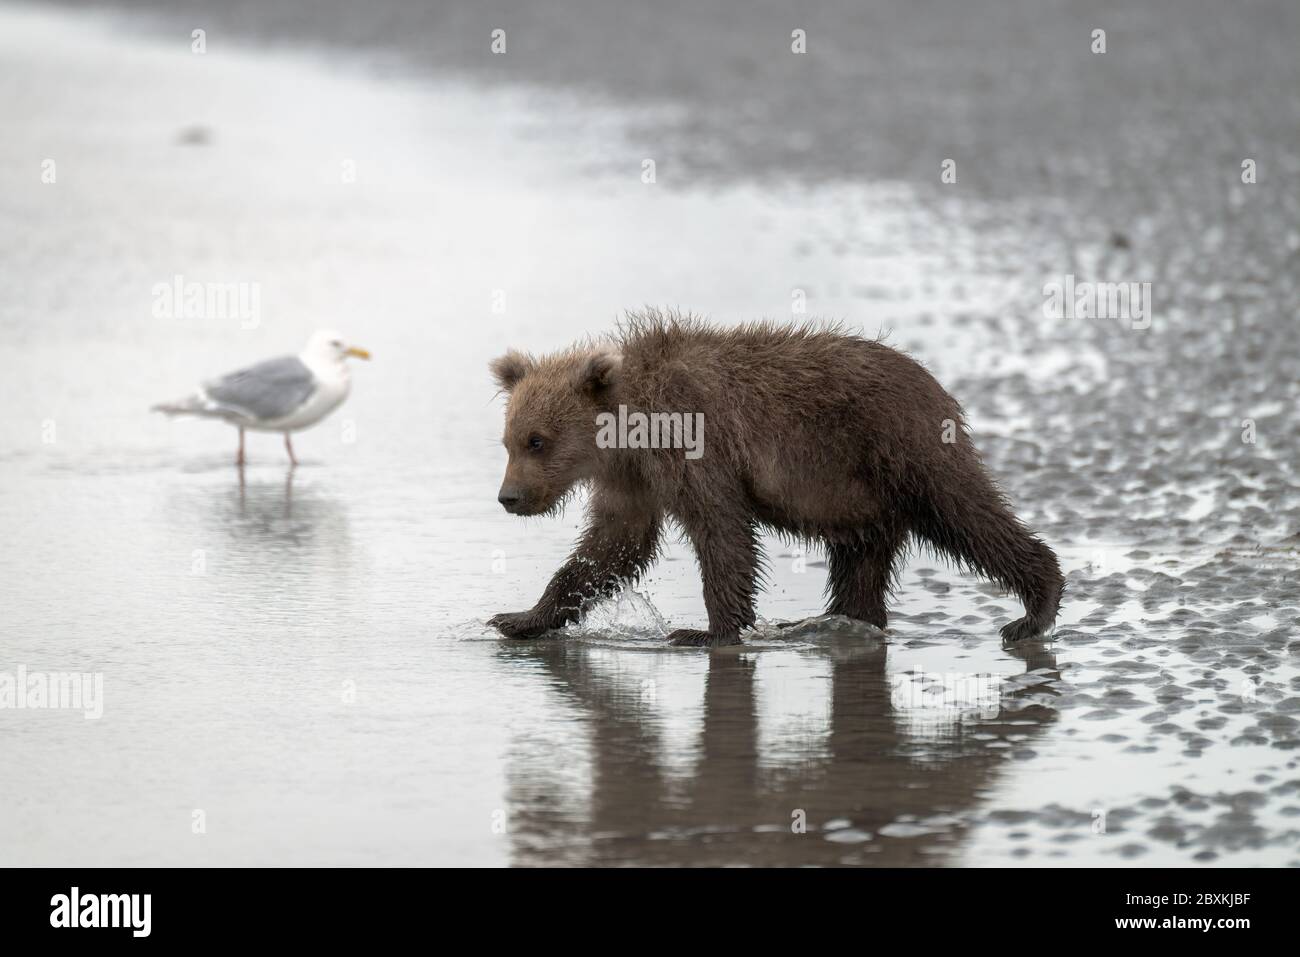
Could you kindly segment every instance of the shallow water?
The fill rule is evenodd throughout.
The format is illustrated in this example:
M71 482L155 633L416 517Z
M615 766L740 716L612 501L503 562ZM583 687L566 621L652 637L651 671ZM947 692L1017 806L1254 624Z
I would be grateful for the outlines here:
M0 580L6 581L1 669L101 673L103 717L58 710L0 710L9 774L0 776L0 864L1000 863L1298 863L1296 485L1291 450L1300 350L1282 317L1295 302L1295 196L1223 200L1251 206L1249 256L1238 234L1220 235L1219 298L1180 238L1216 220L1204 204L1140 221L1131 253L1066 209L977 195L938 200L906 182L704 183L667 164L643 184L641 130L690 115L668 99L625 114L609 98L518 84L487 86L308 51L254 51L225 40L202 58L128 19L0 8L0 97L14 111L0 158L0 371ZM1017 602L920 554L908 566L886 637L839 620L782 631L767 623L820 615L824 565L773 540L762 625L743 649L709 653L663 647L665 631L704 620L690 551L676 544L646 582L558 641L503 643L482 623L492 612L529 606L572 542L582 514L522 522L500 513L500 410L484 367L509 344L542 350L609 327L621 310L647 302L702 309L721 322L791 314L801 290L810 314L839 318L915 351L971 409L979 443L1026 518L1057 547L1071 584L1055 642L1008 650L996 638ZM233 468L234 431L220 424L165 420L144 410L204 377L301 344L314 327L335 327L376 354L354 368L354 394L339 413L295 442L304 466L290 473L275 436L251 436L249 469ZM1039 320L1043 279L1072 271L1168 279L1153 333ZM258 283L258 320L155 318L152 288L179 274L192 281ZM1258 443L1238 439L1243 415L1257 421ZM56 183L40 182L42 160L57 162Z

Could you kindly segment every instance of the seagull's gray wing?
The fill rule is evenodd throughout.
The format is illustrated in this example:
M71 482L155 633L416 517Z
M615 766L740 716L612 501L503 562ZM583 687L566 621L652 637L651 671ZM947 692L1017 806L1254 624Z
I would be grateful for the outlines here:
M315 379L309 368L298 357L284 357L264 361L203 385L209 399L223 410L261 420L275 420L291 413L306 401L316 387Z

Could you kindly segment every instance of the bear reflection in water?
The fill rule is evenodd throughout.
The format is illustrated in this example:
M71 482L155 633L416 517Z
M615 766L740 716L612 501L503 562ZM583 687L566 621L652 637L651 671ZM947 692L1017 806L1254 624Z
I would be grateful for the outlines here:
M657 672L652 689L636 678L638 662L664 665L662 655L602 648L581 640L501 644L497 654L512 667L526 662L543 668L563 721L521 730L507 757L507 812L513 864L764 865L800 866L857 863L886 866L949 863L960 851L972 814L1009 764L1055 723L1056 658L1042 642L1018 643L1007 650L1023 672L1004 683L1000 700L991 712L979 708L928 714L899 701L899 677L886 671L887 644L844 637L798 653L797 666L781 649L710 655L703 678L702 702L692 694L700 680L689 660L669 655L673 670ZM797 696L807 717L777 742L772 727L776 692L783 701ZM683 712L685 727L674 735L673 711Z

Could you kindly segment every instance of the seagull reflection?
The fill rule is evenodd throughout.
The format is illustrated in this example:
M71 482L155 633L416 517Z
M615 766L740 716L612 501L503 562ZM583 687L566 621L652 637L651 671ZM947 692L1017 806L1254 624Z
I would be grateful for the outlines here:
M259 593L281 589L293 582L307 588L311 575L319 575L321 588L337 587L336 576L351 576L355 559L347 505L323 486L304 480L302 472L289 467L283 471L237 469L237 479L230 479L229 473L213 474L213 484L188 484L171 486L165 501L171 524L185 542L210 551L225 573L244 576L243 586Z
M284 518L289 518L292 514L293 493L294 481L297 465L296 461L290 465L286 471L283 487ZM240 510L242 515L247 513L248 497L246 477L246 467L241 461L237 466ZM269 488L272 486L267 485L262 487Z

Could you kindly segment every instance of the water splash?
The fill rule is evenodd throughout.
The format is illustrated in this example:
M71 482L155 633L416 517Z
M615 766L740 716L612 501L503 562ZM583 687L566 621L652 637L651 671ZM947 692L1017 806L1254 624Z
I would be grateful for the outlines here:
M607 640L613 639L652 640L661 641L670 631L667 621L644 592L638 591L635 586L625 586L615 596L592 609L581 623L571 627L566 631L574 637Z

